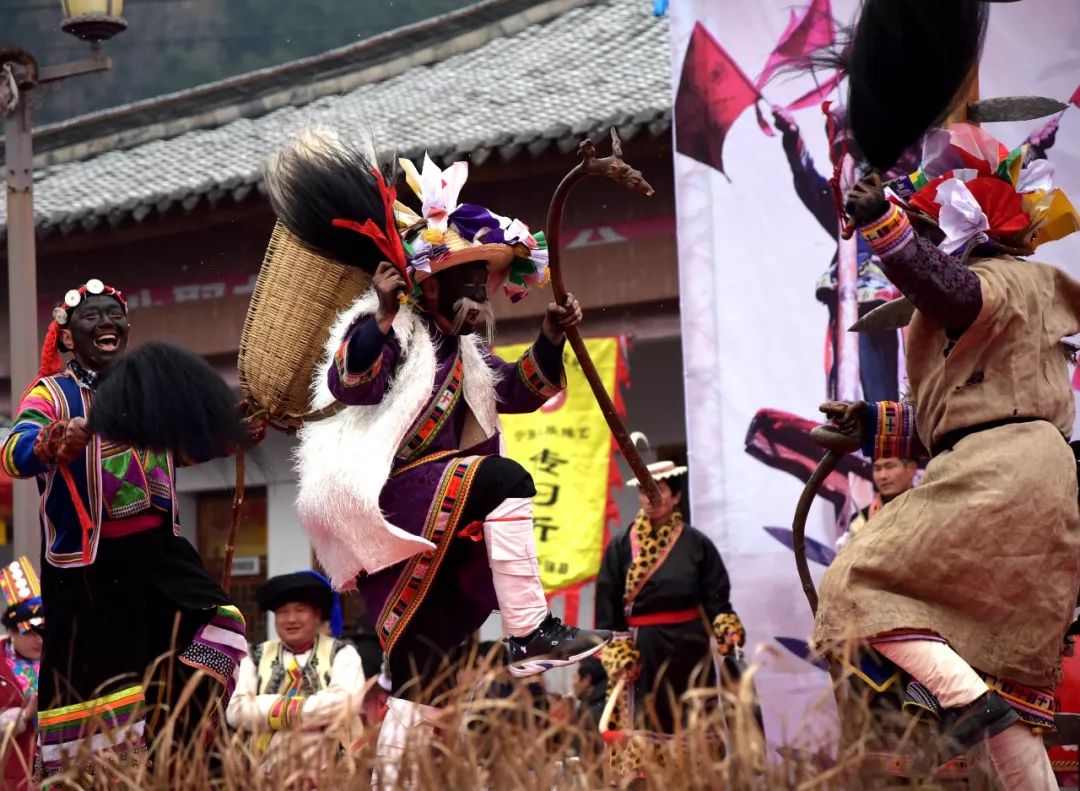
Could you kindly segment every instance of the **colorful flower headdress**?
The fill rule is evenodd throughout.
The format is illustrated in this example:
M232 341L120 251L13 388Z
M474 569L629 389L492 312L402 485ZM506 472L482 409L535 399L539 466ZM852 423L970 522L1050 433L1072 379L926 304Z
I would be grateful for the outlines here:
M103 295L114 297L127 313L127 302L121 291L105 284L94 277L78 288L69 290L61 303L54 308L51 321L48 327L41 354L38 376L42 377L54 375L62 370L63 366L57 347L57 341L61 328L67 325L74 310L90 296Z
M911 208L937 224L946 236L939 246L949 254L988 241L1019 252L1030 252L1042 243L1059 239L1080 229L1080 217L1062 190L1053 187L1053 165L1043 158L1027 162L1028 144L1010 151L982 128L964 122L929 133L924 143L921 169L891 182L886 186Z
M421 171L408 159L400 159L409 186L422 203L422 216L400 202L394 204L398 227L403 235L413 277L418 281L462 263L486 260L490 274L489 293L502 286L512 301L524 298L532 287L543 287L549 280L547 244L543 232L533 234L523 222L496 214L478 205L458 202L458 196L468 177L468 163L456 162L443 171L425 154Z
M5 626L17 628L20 633L25 633L33 628L40 628L44 626L44 615L39 580L28 558L20 557L0 570L0 592L3 596L5 609L2 620Z

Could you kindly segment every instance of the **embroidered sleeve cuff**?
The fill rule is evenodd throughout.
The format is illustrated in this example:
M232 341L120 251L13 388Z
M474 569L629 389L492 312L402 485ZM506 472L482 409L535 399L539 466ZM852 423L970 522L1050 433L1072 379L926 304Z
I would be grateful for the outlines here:
M335 366L339 379L344 387L356 387L370 382L377 377L382 366L383 356L382 352L386 341L389 336L382 333L374 320L369 320L359 325L349 332L335 355Z
M54 465L66 431L67 421L57 421L41 428L33 447L33 454L41 464L48 466Z
M871 248L880 258L885 259L894 254L910 242L914 237L914 230L904 211L894 204L890 204L888 209L880 218L860 228L860 233Z
M537 348L543 341L553 347L555 346L545 339L529 347L518 361L517 370L519 376L531 392L539 398L548 399L558 394L566 386L562 380L562 370L558 373L560 380L557 384L553 379L554 372L542 367L540 358L545 352L538 353ZM546 367L550 370L550 364Z
M868 414L865 418L865 430L863 452L872 459L885 458L912 458L914 454L915 429L914 410L911 405L897 402L878 402L868 405Z
M713 621L714 632L720 653L726 655L737 647L746 644L746 634L744 626L735 612L719 613Z

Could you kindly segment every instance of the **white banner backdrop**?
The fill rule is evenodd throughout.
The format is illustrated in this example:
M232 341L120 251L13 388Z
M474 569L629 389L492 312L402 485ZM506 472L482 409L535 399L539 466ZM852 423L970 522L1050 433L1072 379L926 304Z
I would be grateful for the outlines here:
M818 421L817 408L828 392L826 345L829 291L817 285L837 251L837 241L814 210L814 189L795 190L796 170L803 188L814 184L807 161L786 153L781 135L766 136L751 105L739 111L726 136L720 173L718 124L745 105L771 55L783 56L828 33L816 14L830 12L826 1L675 0L670 6L673 85L676 95L676 134L683 133L675 161L682 320L693 522L718 543L732 580L734 605L749 629L749 654L763 665L757 678L770 744L817 743L829 736L834 715L825 673L800 656L813 624L796 573L789 530L802 482L796 474L818 460L819 452L800 444L800 420ZM1075 0L1028 0L1016 4L994 4L981 74L982 97L1038 93L1068 102L1080 82L1080 11ZM832 172L819 98L797 101L816 87L811 76L780 74L761 88L763 121L775 128L770 105L788 106L817 173L827 178ZM819 496L810 517L811 567L817 579L828 563L850 492L865 502L870 487L851 474L831 480L832 500ZM1049 158L1057 166L1058 184L1080 203L1080 107L1066 110ZM888 370L895 339L884 338L877 348L860 350L864 385L879 392L897 389L896 368ZM1040 249L1038 259L1080 275L1080 234ZM987 128L1011 148L1047 122L1043 120L1022 124L993 124ZM855 15L854 0L834 0L830 13L845 24ZM693 41L692 56L697 94L684 78L684 59Z

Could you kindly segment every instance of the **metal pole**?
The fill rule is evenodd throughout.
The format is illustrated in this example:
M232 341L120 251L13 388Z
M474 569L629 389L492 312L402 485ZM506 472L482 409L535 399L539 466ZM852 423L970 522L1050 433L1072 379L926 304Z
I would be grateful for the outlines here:
M20 98L16 109L5 118L7 224L11 397L11 409L13 417L20 397L37 372L39 365L38 353L40 340L38 330L35 236L35 225L33 211L33 181L31 113L25 92ZM38 513L39 497L31 481L15 481L13 487L13 539L15 556L26 555L37 567L40 551L40 542Z
M859 342L857 333L849 332L848 328L858 319L858 262L857 241L854 235L848 239L843 239L842 234L838 241L837 299L838 341L836 351L838 357L836 399L843 401L857 400L860 379ZM850 154L844 154L840 183L844 189L854 184L855 164Z

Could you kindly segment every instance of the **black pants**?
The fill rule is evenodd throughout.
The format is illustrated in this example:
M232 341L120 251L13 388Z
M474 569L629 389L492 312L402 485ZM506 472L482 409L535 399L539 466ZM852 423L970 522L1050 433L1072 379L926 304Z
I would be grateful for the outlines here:
M483 542L454 539L436 580L426 599L394 646L388 659L395 696L430 705L454 686L456 667L467 653L461 646L482 624L489 614L467 607L456 608L453 603L467 594L454 570L464 567L476 567L479 574L486 570L486 552ZM507 498L532 498L537 493L531 476L519 463L505 457L490 456L479 464L464 508L459 527L482 520ZM478 553L483 563L476 563Z
M163 527L121 538L101 540L94 564L79 568L57 568L42 561L42 592L47 621L39 679L39 706L43 710L85 702L145 681L149 726L161 723L195 671L175 658L191 643L198 629L210 621L217 606L231 604L218 583L209 576L192 544ZM220 684L208 677L202 681L184 720L194 728L207 704L220 690Z
M650 731L674 735L678 726L686 724L687 709L679 700L688 689L716 688L716 675L712 662L709 636L699 621L693 621L683 624L643 627L637 633L637 645L642 655L642 671L635 685L635 716L640 726ZM705 700L708 709L716 703L714 698Z

